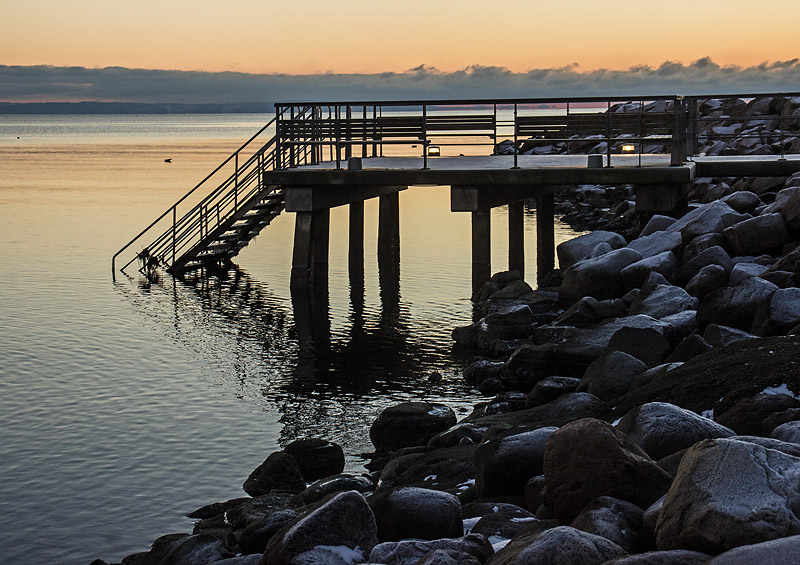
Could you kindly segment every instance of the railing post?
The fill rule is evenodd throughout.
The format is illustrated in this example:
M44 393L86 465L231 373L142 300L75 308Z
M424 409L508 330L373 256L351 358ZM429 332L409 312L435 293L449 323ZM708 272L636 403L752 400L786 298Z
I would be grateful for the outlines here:
M238 203L239 181L239 152L235 153L234 163L235 167L234 176L234 212L238 207Z
M281 142L282 130L282 124L280 119L282 112L276 104L276 136L275 159L275 169L281 169L282 157L282 146Z
M422 108L422 135L423 139L422 142L423 164L423 169L428 170L427 159L427 105L423 103Z
M698 98L693 97L688 100L688 119L687 126L688 134L687 155L697 156L698 148Z
M176 230L177 216L176 208L174 205L172 211L173 211L172 238L172 265L176 264L175 263L176 255Z
M296 154L295 156L296 147L294 143L296 134L294 125L295 115L295 108L293 105L290 110L290 123L292 126L291 144L289 150L290 159L289 162L289 167L291 168L296 166Z
M346 105L346 117L345 144L346 142L345 151L345 160L348 160L352 155L352 109L350 105Z
M363 142L362 147L362 158L367 158L368 154L368 147L367 140L368 136L367 123L367 107L365 104L362 108L362 126L363 134L362 138Z
M337 170L341 168L340 138L341 136L341 108L337 105L335 108L335 132L336 138L335 142L336 164L336 168Z
M611 163L612 145L611 140L613 123L612 122L611 101L608 101L607 104L606 121L607 131L607 135L606 139L607 147L606 151L607 155L607 167L612 167Z
M686 133L687 135L686 119L686 115L684 103L684 99L681 95L674 99L673 138L672 142L671 166L681 166L686 160L687 154Z
M519 169L518 162L518 106L516 102L514 105L514 111L513 118L514 116L513 133L513 169Z

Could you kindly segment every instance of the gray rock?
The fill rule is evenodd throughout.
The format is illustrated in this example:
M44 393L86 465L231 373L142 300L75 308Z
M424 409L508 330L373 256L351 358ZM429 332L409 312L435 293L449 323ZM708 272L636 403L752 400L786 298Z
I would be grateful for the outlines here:
M685 264L705 250L717 246L723 247L725 244L725 237L720 233L712 233L708 234L703 234L696 237L685 245L682 254L680 258L682 263Z
M669 324L673 330L673 336L675 340L682 340L688 336L697 329L696 310L686 310L674 314L662 317L659 321Z
M263 518L250 523L244 529L239 538L239 545L242 553L247 554L263 554L267 544L274 534L281 530L288 523L298 518L297 512L288 509L277 511Z
M699 355L706 353L715 348L703 339L701 335L695 332L686 337L677 345L673 351L665 360L666 363L681 362L685 362Z
M781 246L788 241L788 231L782 215L778 213L764 214L738 223L724 230L723 234L735 255L752 255Z
M732 286L737 284L745 279L761 275L769 267L755 263L749 263L745 262L735 264L731 271L729 279L729 284Z
M600 301L591 296L587 296L582 298L555 320L554 324L559 325L569 325L592 324L599 322L608 318L614 318L627 315L627 308L625 304L621 299L617 299Z
M794 457L800 457L800 446L794 443L787 442L772 438L756 436L739 435L731 438L740 441L754 444L767 449L775 450Z
M670 486L671 478L634 443L608 423L589 418L585 418L565 425L552 435L546 446L544 465L546 504L562 523L570 523L589 502L600 496L610 496L631 502L640 507L647 507L664 494Z
M630 410L617 425L617 429L624 433L653 459L658 460L689 447L704 439L725 438L735 435L734 431L698 414L668 403L658 402L651 402Z
M651 536L651 539L655 540L655 534L658 517L663 505L666 495L664 495L648 507L644 512L642 517L644 530Z
M724 412L716 416L716 421L733 429L739 435L760 435L762 431L762 422L770 415L788 409L800 408L800 400L786 394L770 394L762 393L740 399Z
M500 439L487 441L479 445L475 452L475 485L476 495L480 498L508 495L523 495L525 485L530 478L542 474L545 445L548 439L556 429L555 427L544 427L536 430L504 437Z
M602 242L597 245L587 254L585 258L588 259L599 257L613 250L613 248L607 242Z
M795 229L800 228L800 186L796 185L781 190L776 196L774 204L774 211L780 213L783 217L788 227Z
M756 338L757 336L748 332L727 326L711 323L706 326L703 335L704 340L714 347L719 348L724 347L737 342Z
M712 264L704 267L687 282L686 287L687 293L700 299L717 290L726 286L728 281L728 274L724 267L716 264Z
M800 555L800 535L797 535L754 544L737 547L721 554L708 561L708 565L751 565L755 563L774 565L795 565L798 561L798 555Z
M383 451L391 451L404 447L420 445L425 445L432 437L456 424L457 419L453 410L443 404L423 402L407 402L384 409L372 425L370 431L370 438L377 449Z
M625 239L621 236L613 232L599 230L578 237L562 243L558 245L556 249L560 268L563 272L574 264L586 258L596 246L602 243L606 243L613 249L624 247L626 243Z
M608 349L627 353L639 359L648 367L653 367L662 363L671 351L670 341L665 332L661 332L656 328L646 328L624 327L614 333L608 343Z
M138 554L135 563L148 564L190 565L210 563L233 557L234 553L229 550L219 541L213 537L205 535L170 534L159 538L154 542L148 552Z
M378 491L369 497L369 504L375 516L378 538L381 542L394 541L410 538L429 540L460 537L463 533L460 501L453 495L442 491L413 487Z
M800 288L792 287L794 288L779 289L775 291L770 301L768 313L768 321L762 322L761 326L766 330L760 333L772 335L785 335L794 327L800 324Z
M721 199L721 200L737 212L742 213L752 213L762 202L756 193L742 190L729 194Z
M768 270L759 275L760 277L774 284L780 288L786 288L795 286L794 275L792 272L783 270Z
M303 477L299 466L295 460L290 454L282 452L276 452L269 455L267 459L253 471L243 485L245 492L254 497L267 494L272 490L278 490L298 493L306 488L306 483Z
M796 488L800 477L800 458L790 456L775 450L732 439L703 440L689 449L682 459L678 472L668 492L657 523L657 544L659 549L692 549L714 554L742 545L757 543L800 533L800 518L796 513L800 508L800 491Z
M337 494L306 514L288 523L270 539L263 555L262 565L284 565L303 562L296 559L302 554L322 545L329 546L344 546L366 557L378 541L375 518L367 502L360 493L352 491Z
M322 478L342 473L345 463L344 454L341 446L329 441L318 438L297 439L285 446L283 451L292 455L299 466L303 477L306 482L312 482Z
M642 289L629 308L629 315L645 314L657 319L689 310L696 310L700 301L680 287L660 284L652 285L648 283Z
M644 530L643 521L643 510L632 503L611 497L599 497L587 505L571 524L571 526L585 532L601 536L617 544L629 553L639 553L648 549L652 548L652 542Z
M640 237L644 237L660 231L666 230L671 225L675 223L676 219L669 216L654 214L640 233Z
M667 252L677 253L682 244L682 240L679 233L673 233L665 231L659 231L646 236L642 236L630 242L627 247L635 250L641 254L643 258L647 258Z
M670 251L664 252L638 261L622 269L621 275L626 288L633 288L640 287L645 284L652 272L656 272L667 278L671 277L673 273L678 266L678 261L675 255Z
M449 447L434 449L412 449L405 453L401 451L397 454L383 467L379 482L381 490L410 486L449 491L460 491L466 489L466 485L474 481L474 452L476 448L472 441L468 441Z
M697 274L705 267L709 265L718 265L724 268L727 274L730 272L734 264L727 252L721 246L713 246L701 252L696 256L675 270L672 277L674 282L679 285L684 286Z
M606 415L610 407L596 396L586 393L577 392L565 394L546 404L523 410L502 414L478 417L473 423L488 426L497 424L510 427L518 426L523 429L535 429L545 426L556 425L584 417L600 417Z
M720 201L716 201L711 203L699 206L685 215L667 228L665 231L669 232L680 233L682 237L683 242L687 243L697 236L710 233L721 233L726 226L726 216L731 216L738 217L738 214L728 205Z
M548 563L554 565L599 565L615 557L622 556L626 554L624 549L603 537L578 530L568 526L561 526L544 531L531 542L525 545L512 542L498 552L491 562L496 563L514 563L519 564Z
M563 281L559 291L560 298L569 301L576 301L585 296L592 296L598 299L620 298L626 291L622 277L620 273L625 267L642 259L641 255L632 249L621 248L596 258L583 260L574 264L563 273Z
M483 563L470 554L455 550L448 550L438 549L428 554L421 560L417 561L415 565L480 565Z
M684 364L680 362L675 362L673 363L665 363L651 368L637 378L634 384L634 387L644 386L653 383L657 383L661 379L669 372L679 367Z
M528 528L531 523L536 521L534 514L522 508L509 504L505 504L500 507L496 504L492 507L497 510L488 512L482 516L472 528L470 533L477 533L485 536L490 539L494 536L509 539Z
M728 326L747 331L751 330L756 312L761 308L767 308L772 297L778 287L760 278L751 278L743 281L737 285L724 288L713 292L704 298L697 310L697 317L698 323L701 327L711 323Z
M261 558L261 554L253 554L251 555L242 555L237 557L233 557L213 562L217 565L259 565Z
M333 493L354 490L363 493L371 492L375 488L372 481L362 476L357 476L346 474L339 474L326 477L317 481L310 485L298 495L308 504L312 504Z
M482 563L486 561L493 553L492 545L481 534L470 534L456 539L443 539L430 541L416 540L407 540L382 543L374 547L369 555L369 562L377 564L404 565L414 565L431 553L439 550L456 551L472 555Z
M645 363L629 354L619 351L609 351L592 362L586 370L578 388L582 392L587 392L607 401L618 397L628 392L636 377L648 369Z
M526 398L526 408L530 408L548 403L554 400L564 394L575 392L580 383L580 379L572 377L552 376L544 379L538 382Z
M707 563L711 556L704 553L678 549L680 550L662 551L653 551L610 560L605 565L702 565Z
M490 342L500 339L504 340L529 337L536 322L536 318L527 304L515 304L500 311L492 312L485 317L480 324L477 341L480 348L485 350Z
M792 422L787 422L778 426L771 432L770 437L788 443L800 444L800 421L790 421Z

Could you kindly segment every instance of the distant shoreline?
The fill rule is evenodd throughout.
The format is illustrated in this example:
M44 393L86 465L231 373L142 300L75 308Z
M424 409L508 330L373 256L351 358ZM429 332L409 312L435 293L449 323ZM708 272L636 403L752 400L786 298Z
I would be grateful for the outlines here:
M63 114L82 114L86 115L117 114L227 114L253 113L257 114L274 113L274 104L270 102L256 102L213 104L146 103L112 102L42 102L18 103L0 102L0 115Z

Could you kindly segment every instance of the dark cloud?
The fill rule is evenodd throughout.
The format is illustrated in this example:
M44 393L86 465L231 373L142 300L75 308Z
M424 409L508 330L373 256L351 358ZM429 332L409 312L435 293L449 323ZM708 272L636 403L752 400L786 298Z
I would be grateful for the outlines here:
M539 69L519 73L500 67L474 65L454 72L443 72L423 64L402 73L300 75L193 72L112 67L93 69L81 67L26 66L0 66L0 101L13 102L76 101L111 101L165 103L216 103L343 100L449 99L578 96L586 95L747 93L795 90L800 83L800 60L768 62L749 67L721 66L706 57L689 64L667 61L657 66L639 65L623 70L599 69L582 73L577 64L557 68Z

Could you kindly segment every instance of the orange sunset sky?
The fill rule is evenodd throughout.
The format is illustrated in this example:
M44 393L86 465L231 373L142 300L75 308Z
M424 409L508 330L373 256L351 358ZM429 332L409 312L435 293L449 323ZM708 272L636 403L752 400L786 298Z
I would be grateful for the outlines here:
M116 66L159 69L302 74L400 72L422 64L450 72L472 65L502 66L516 72L578 64L578 70L623 69L638 65L658 65L666 61L688 63L707 56L720 65L752 66L763 62L792 60L800 56L800 0L683 0L629 2L509 0L405 0L401 2L354 0L345 1L197 0L22 0L4 2L0 27L0 65L40 65L97 67Z

